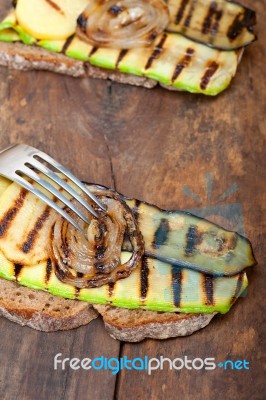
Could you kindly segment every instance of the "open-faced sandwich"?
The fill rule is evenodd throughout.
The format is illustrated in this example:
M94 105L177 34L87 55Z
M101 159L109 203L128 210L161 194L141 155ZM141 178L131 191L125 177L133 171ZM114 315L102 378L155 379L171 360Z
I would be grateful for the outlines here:
M0 65L24 70L33 69L44 69L79 77L96 77L150 88L159 83L166 88L215 95L224 90L230 83L236 72L243 48L255 40L253 28L256 21L255 12L233 1L221 0L77 0L16 0L7 16L0 25Z
M108 188L93 184L87 185L107 209L105 213L91 203L99 215L98 219L88 214L89 224L82 225L82 232L78 231L70 223L33 194L18 185L4 178L0 178L0 278L0 313L13 321L41 330L48 331L71 328L86 324L100 313L103 317L107 329L114 338L127 341L138 341L147 337L164 339L170 337L187 335L207 325L216 313L226 313L247 288L248 283L245 269L255 264L251 246L248 240L234 232L228 231L190 213L179 211L166 211L150 204L126 197ZM49 179L52 186L57 184ZM75 216L70 214L75 221Z

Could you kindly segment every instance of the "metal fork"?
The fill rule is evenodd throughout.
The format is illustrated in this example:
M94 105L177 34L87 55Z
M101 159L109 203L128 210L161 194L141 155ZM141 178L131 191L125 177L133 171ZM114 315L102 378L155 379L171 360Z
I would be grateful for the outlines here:
M89 191L87 187L69 171L67 169L45 153L33 147L22 144L16 144L8 147L0 152L0 175L14 181L24 188L31 192L41 199L52 208L60 214L76 228L82 232L81 226L62 208L41 191L25 179L22 175L34 181L51 193L85 222L89 223L88 218L63 194L51 184L37 174L41 173L56 183L73 197L87 210L98 219L98 215L91 205L86 202L72 187L55 173L60 172L72 182L76 185L87 195L104 211L106 211L105 205L101 203L97 197ZM54 168L55 172L42 163L44 162Z

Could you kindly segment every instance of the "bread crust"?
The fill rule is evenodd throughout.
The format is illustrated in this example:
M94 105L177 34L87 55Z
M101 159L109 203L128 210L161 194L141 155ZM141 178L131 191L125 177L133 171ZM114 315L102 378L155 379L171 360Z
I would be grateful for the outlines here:
M128 342L138 342L144 340L145 338L164 339L181 336L187 336L198 330L203 328L208 325L216 313L208 314L194 314L172 313L141 310L131 310L103 305L94 305L93 307L102 315L106 330L115 339Z

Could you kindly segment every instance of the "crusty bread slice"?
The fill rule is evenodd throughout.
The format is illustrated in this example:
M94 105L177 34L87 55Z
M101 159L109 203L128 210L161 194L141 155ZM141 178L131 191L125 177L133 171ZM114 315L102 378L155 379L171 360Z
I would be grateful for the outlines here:
M51 295L45 292L26 288L12 282L0 278L0 314L12 321L18 323L23 326L25 325L38 330L49 332L60 330L69 330L87 324L98 316L98 313L89 303L76 300L70 300Z
M150 311L142 310L132 310L126 309L103 305L95 305L93 306L102 316L107 332L115 339L128 342L138 342L146 338L165 339L173 337L189 335L198 330L205 327L209 323L216 313L208 314L188 314Z
M85 62L75 60L60 53L51 52L36 46L28 46L18 42L16 43L10 43L0 42L0 65L3 66L24 71L31 70L46 70L75 77L89 77L103 79L107 79L121 83L125 83L137 86L142 86L148 88L154 87L157 83L156 81L142 76L136 76L102 68L97 67Z

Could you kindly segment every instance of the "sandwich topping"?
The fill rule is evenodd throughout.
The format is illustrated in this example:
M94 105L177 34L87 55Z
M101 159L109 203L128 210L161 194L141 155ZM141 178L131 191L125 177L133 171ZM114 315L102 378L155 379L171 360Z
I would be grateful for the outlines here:
M220 0L133 0L92 0L77 20L77 36L95 46L127 49L148 46L164 31L179 33L191 39L217 49L230 50L242 48L255 40L253 27L256 23L256 16L254 11L232 1Z
M178 32L191 39L215 48L223 50L229 50L238 49L247 45L254 41L256 37L254 33L253 28L256 23L256 15L254 11L234 1L220 0L167 0L170 16L170 20L167 29L170 32Z
M150 45L156 38L160 34L164 31L169 21L169 17L168 8L164 1L160 0L100 0L92 0L77 20L77 33L80 38L95 46L109 47L125 49L141 47Z
M55 269L55 273L62 282L69 283L79 288L86 287L97 287L109 283L114 283L119 279L127 277L138 264L144 252L144 244L142 236L132 212L120 195L114 191L101 188L95 186L92 191L106 205L107 211L103 213L100 209L96 209L99 215L98 219L89 215L91 219L90 223L88 227L84 223L85 235L77 231L74 227L61 217L58 218L54 226L51 244L51 258L54 263ZM121 263L121 253L125 235L130 242L132 254L129 260L125 263ZM72 215L73 219L78 218Z
M151 310L168 312L199 313L227 312L245 290L248 284L245 269L256 264L249 241L236 233L227 231L203 219L181 211L167 211L135 199L128 199L110 189L96 185L89 185L89 189L95 193L107 207L107 213L96 221L92 218L89 227L86 226L86 238L75 230L36 196L17 185L0 177L0 277L34 289L43 290L58 296L85 301L95 304L109 304L119 307Z
M19 26L29 34L38 39L66 39L74 33L76 28L76 21L79 15L84 9L88 3L88 0L22 0L18 0L16 6L16 17L19 23Z

